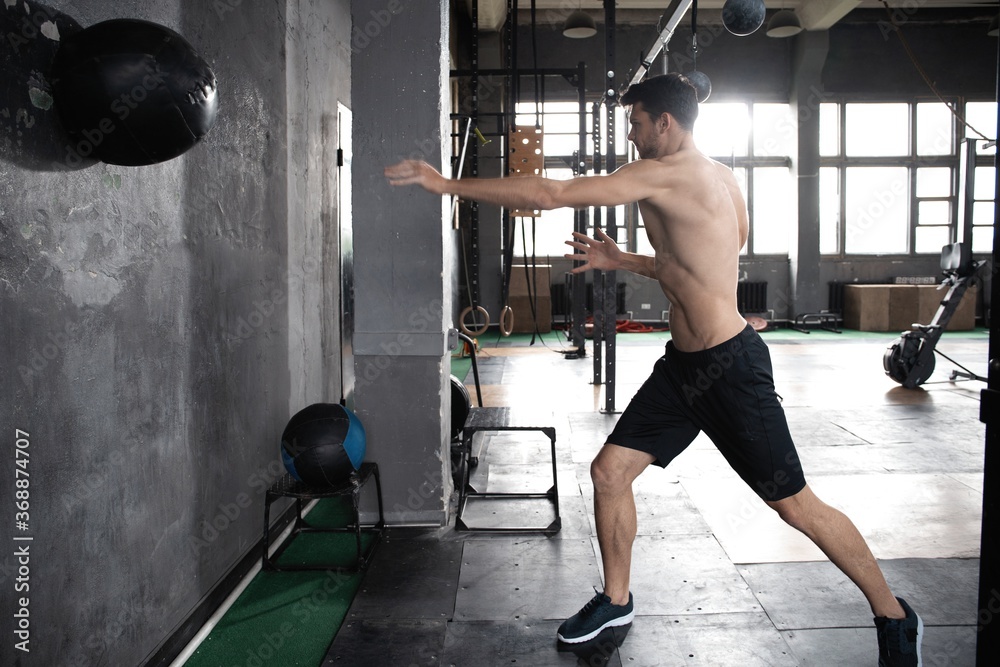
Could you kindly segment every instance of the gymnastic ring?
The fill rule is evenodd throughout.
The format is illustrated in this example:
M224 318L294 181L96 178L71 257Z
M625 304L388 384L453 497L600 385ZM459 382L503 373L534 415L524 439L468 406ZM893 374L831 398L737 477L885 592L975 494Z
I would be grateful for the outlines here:
M463 333L472 337L480 336L488 330L489 324L489 313L483 306L475 306L475 311L483 315L485 319L485 323L480 330L470 330L465 323L466 318L473 310L473 306L468 306L461 312L459 320L459 327Z
M514 313L508 304L502 310L499 323L502 335L506 337L512 334L514 326Z

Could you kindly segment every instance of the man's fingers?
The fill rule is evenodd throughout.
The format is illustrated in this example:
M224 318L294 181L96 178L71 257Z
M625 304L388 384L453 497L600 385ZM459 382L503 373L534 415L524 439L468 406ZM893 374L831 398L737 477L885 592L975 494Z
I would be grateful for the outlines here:
M391 178L402 178L415 176L419 174L419 163L411 160L404 160L393 165L386 167L384 171L384 176Z

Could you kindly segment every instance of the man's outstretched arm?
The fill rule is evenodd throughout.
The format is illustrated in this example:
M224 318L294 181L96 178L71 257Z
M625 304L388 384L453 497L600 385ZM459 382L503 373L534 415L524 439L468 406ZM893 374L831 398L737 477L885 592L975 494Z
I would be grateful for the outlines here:
M424 161L406 160L385 169L385 174L391 185L418 185L435 194L456 195L462 199L490 203L508 208L547 210L561 207L584 208L590 206L613 206L638 201L651 195L655 189L648 168L639 161L630 163L614 173L606 176L579 177L563 181L533 176L485 179L447 179Z

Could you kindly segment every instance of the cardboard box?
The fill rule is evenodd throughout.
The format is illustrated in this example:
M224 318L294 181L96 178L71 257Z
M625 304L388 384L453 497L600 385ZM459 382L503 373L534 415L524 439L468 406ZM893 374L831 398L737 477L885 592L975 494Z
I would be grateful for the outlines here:
M844 290L844 328L866 331L890 331L889 311L890 285L845 285Z
M917 285L901 284L889 286L889 330L902 332L911 329L912 324L917 321L919 291Z
M512 296L508 300L514 315L513 333L532 333L536 330L532 315L531 299L527 296ZM547 296L539 296L536 303L537 329L539 333L547 333L551 331L552 317L551 299Z
M954 313L946 328L949 331L972 330L975 326L976 305L978 300L978 287L973 285L964 294L958 308ZM918 293L917 310L914 321L927 325L933 320L941 301L947 293L947 288L937 289L937 286L915 286Z
M551 292L551 265L528 266L526 270L524 265L512 265L509 296L528 296L528 278L532 280L532 287L539 297L549 297Z
M514 313L513 333L534 333L535 324L532 318L532 308L528 290L528 278L532 280L532 291L535 293L538 333L547 333L551 331L552 319L551 290L551 265L528 266L527 272L524 265L513 265L512 268L508 302Z

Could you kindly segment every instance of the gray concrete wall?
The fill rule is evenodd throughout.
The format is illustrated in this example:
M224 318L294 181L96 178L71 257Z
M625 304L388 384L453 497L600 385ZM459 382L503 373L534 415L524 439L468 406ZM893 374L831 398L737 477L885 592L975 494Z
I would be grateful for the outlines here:
M450 390L447 333L451 326L455 242L449 219L450 202L416 188L390 188L383 174L385 166L407 157L425 159L440 170L450 156L449 123L448 3L409 3L393 0L385 3L355 3L352 71L355 151L353 203L357 318L354 345L356 364L356 404L367 431L369 458L380 464L387 518L390 523L444 524L447 520L451 489L449 441Z
M10 633L3 642L3 664L131 665L147 659L261 537L263 490L283 470L277 457L280 433L295 403L337 399L322 376L325 305L317 305L324 277L302 269L337 254L324 240L331 199L321 171L329 137L318 131L315 110L349 98L348 1L292 0L286 3L214 2L52 2L51 8L84 26L119 16L152 20L181 32L217 72L221 104L218 122L204 141L183 156L157 166L130 168L100 164L69 171L54 168L49 158L64 151L43 98L6 110L14 95L0 100L0 115L13 142L0 143L0 368L0 403L12 457L15 428L30 434L30 564L31 654L13 654ZM0 67L5 91L42 85L55 40L50 31L29 36L14 67ZM0 8L3 35L22 30L19 2ZM13 505L14 469L8 465L0 476L0 498ZM11 559L0 560L4 588L12 585ZM12 619L12 595L3 595L2 617ZM8 521L1 534L9 546L12 529Z

